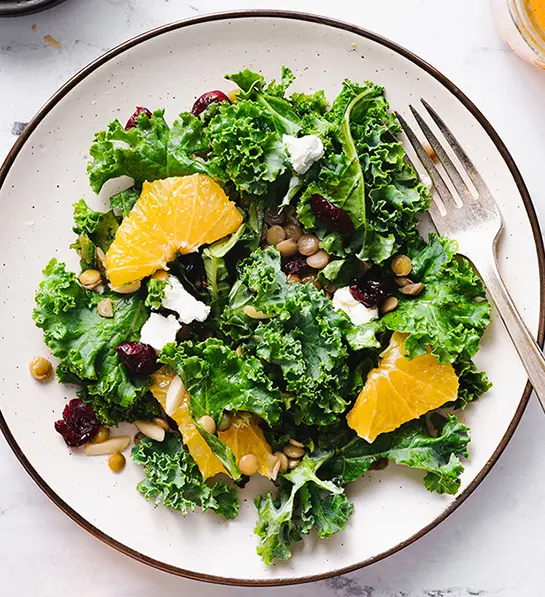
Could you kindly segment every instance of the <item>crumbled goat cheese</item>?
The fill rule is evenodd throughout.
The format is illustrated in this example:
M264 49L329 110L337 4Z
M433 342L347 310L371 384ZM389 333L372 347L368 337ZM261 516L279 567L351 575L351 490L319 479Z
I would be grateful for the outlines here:
M324 154L324 147L320 138L315 135L307 135L299 138L289 135L283 135L283 141L287 149L293 170L299 174L303 174L308 171L312 164L322 158Z
M161 351L166 344L175 341L176 335L181 328L180 324L174 315L170 315L166 317L157 313L151 313L150 316L143 326L141 331L140 342L151 345L157 352Z
M377 308L368 308L353 297L348 286L337 289L332 298L333 305L335 309L344 311L349 317L353 324L358 325L370 322L378 318L379 313Z
M210 313L211 308L200 301L187 292L178 279L174 276L169 276L168 283L165 287L162 303L163 307L177 313L181 323L188 324L194 321L202 322L206 320Z

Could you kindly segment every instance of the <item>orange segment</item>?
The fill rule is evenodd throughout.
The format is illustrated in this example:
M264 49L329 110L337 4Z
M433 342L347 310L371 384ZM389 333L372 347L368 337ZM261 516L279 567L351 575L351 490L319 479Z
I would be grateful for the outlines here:
M360 393L354 406L347 416L348 425L361 437L371 443L379 434L392 431L406 422L419 417L428 412L456 399L458 391L458 379L451 364L439 364L431 353L410 360L406 358L404 343L407 335L396 332L392 336L388 348L383 352L378 367L370 372L363 389Z
M271 448L265 438L261 429L250 414L239 413L234 416L231 427L227 431L218 432L218 436L233 452L237 461L244 455L251 453L257 457L259 464L259 473L269 478L274 464ZM186 391L182 403L171 416L177 423L185 444L205 479L212 477L219 473L227 474L223 466L198 431L190 416L188 408L189 402L189 396ZM175 375L169 368L163 367L152 375L153 383L149 390L165 410L168 389Z
M107 272L112 286L116 287L139 280L154 273L158 269L167 267L167 263L174 260L178 251L185 254L195 251L202 245L214 242L236 231L240 226L243 220L234 203L230 201L221 187L208 176L201 174L194 174L189 176L168 178L144 183L141 195L128 216L122 222L106 255Z
M186 391L181 405L178 408L171 416L178 425L184 441L187 446L189 451L199 468L205 480L219 473L226 473L225 469L198 431L191 418L188 410L189 396ZM166 406L166 398L169 386L175 376L174 372L164 367L152 375L153 383L150 389L153 396L159 401L164 409Z
M264 436L263 432L259 426L253 419L252 414L239 413L233 417L232 425L226 431L218 432L218 436L225 444L231 448L236 458L237 462L244 456L248 454L254 454L257 458L259 465L258 473L269 478L275 462L271 449Z

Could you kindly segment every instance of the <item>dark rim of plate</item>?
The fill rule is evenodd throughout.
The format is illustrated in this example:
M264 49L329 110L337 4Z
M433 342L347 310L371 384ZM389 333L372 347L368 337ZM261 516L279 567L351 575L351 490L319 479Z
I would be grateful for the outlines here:
M0 17L11 17L27 15L47 9L62 3L66 0L0 0Z
M0 169L0 188L17 156L32 133L53 107L71 90L100 66L124 52L139 44L168 32L202 23L236 19L277 18L311 22L347 31L377 43L406 58L432 76L457 98L482 126L503 158L511 173L521 195L531 225L537 252L540 280L540 311L538 341L542 347L545 335L545 252L537 216L526 186L520 172L507 148L491 124L467 96L451 81L427 62L403 47L379 35L348 23L316 15L289 11L263 10L244 10L238 11L217 13L185 20L162 26L140 35L112 49L81 70L52 96L36 115L17 140ZM236 586L282 586L321 580L354 571L379 561L397 552L423 536L433 529L466 500L483 480L504 450L515 430L527 405L532 389L528 382L521 397L520 403L506 432L492 456L472 482L467 486L437 518L406 540L377 555L352 565L321 574L307 576L276 579L239 579L198 573L161 562L128 547L98 529L67 504L48 486L23 453L0 411L0 427L13 451L31 477L54 503L83 528L115 549L139 561L163 571L191 579Z

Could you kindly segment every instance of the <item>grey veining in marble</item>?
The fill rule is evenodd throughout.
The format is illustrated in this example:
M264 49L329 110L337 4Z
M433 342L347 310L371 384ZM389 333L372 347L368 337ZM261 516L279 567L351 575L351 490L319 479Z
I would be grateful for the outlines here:
M179 595L231 597L259 593L289 597L534 597L544 596L542 573L545 544L545 421L538 405L532 400L515 436L494 469L469 500L436 529L407 549L362 571L314 584L264 590L213 586L173 577L139 564L105 546L77 526L47 499L20 466L4 441L0 438L0 597L45 597L75 595L79 597L155 597L161 595ZM545 195L542 172L545 153L545 120L543 116L545 74L519 61L501 42L493 26L487 0L264 0L80 0L69 0L50 11L18 19L0 21L0 160L4 156L33 115L55 90L80 68L110 48L132 36L169 21L232 8L281 8L315 12L351 21L390 37L421 55L453 79L485 112L512 152L531 191L541 222L545 216ZM43 41L48 34L60 43L58 48Z

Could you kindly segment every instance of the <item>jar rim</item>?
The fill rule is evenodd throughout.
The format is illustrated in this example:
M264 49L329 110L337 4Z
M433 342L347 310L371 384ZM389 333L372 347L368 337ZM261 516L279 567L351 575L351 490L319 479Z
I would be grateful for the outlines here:
M536 17L530 0L508 0L509 10L514 23L522 37L528 45L539 57L543 62L543 66L545 66L545 30Z

